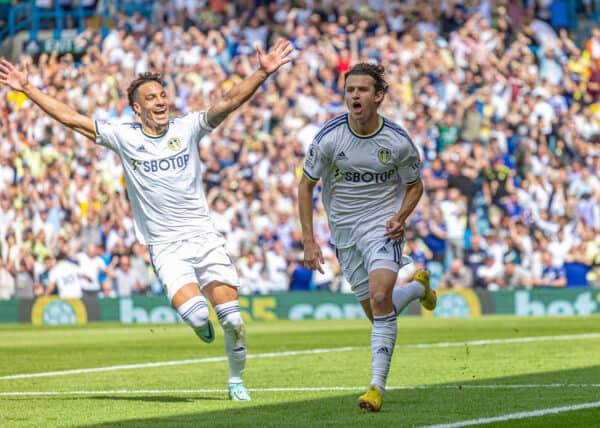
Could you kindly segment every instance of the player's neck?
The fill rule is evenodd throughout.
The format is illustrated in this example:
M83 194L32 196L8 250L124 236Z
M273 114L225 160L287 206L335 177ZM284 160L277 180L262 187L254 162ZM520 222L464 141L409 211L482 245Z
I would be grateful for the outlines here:
M150 123L142 123L142 128L145 134L149 135L153 137L159 137L163 135L167 132L168 128L168 124L164 125L154 125Z
M359 136L363 137L367 137L377 132L381 128L383 119L379 114L374 114L369 118L363 121L354 119L349 114L349 125L353 133Z

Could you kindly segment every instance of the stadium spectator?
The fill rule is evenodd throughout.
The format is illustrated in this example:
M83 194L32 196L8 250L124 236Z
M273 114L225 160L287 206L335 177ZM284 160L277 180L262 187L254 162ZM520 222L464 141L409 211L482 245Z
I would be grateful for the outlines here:
M264 253L265 267L269 284L269 288L265 292L276 292L287 291L289 288L289 278L287 273L288 263L283 246L280 241L275 241L271 247L267 249Z
M406 233L406 242L407 250L405 251L406 255L412 259L412 261L415 265L416 270L421 269L426 269L428 263L432 258L432 253L426 245L419 239L415 235L413 231L409 230Z
M489 251L486 255L485 263L477 268L476 274L476 282L489 290L494 291L499 289L499 281L501 278L502 272L502 268L500 264L496 263L493 255Z
M107 271L108 277L112 282L112 288L117 296L128 297L134 294L141 294L147 292L148 284L141 283L138 275L131 267L131 258L127 255L118 256L118 262L114 265L110 266Z
M437 263L444 264L445 262L447 244L446 225L443 219L443 215L440 206L434 206L433 211L433 217L425 219L425 217L429 215L423 212L424 220L417 223L417 232L420 239L425 243L432 254L432 261Z
M473 275L469 267L465 266L460 258L453 259L449 270L445 272L440 281L439 288L450 288L455 290L459 290L473 287Z
M95 244L88 244L84 251L80 251L77 255L76 258L84 277L84 283L82 284L82 288L84 295L96 296L101 290L101 285L99 281L100 274L106 271L107 266L102 258L98 254L98 250Z
M488 252L481 247L481 240L482 238L478 235L472 235L470 238L470 247L467 252L465 256L465 264L471 271L474 282L474 287L486 287L477 275L478 268L484 264L488 256Z
M20 248L20 253L15 265L15 298L20 299L30 299L34 297L34 270L35 260L28 250L26 246Z
M43 260L43 264L36 264L37 272L35 275L36 280L34 286L34 293L36 297L46 295L46 289L49 287L50 273L55 264L56 264L56 260L51 255L46 255ZM58 289L55 287L51 294L58 294Z
M304 260L303 253L298 253L292 258L292 262L290 263L288 268L289 282L289 291L313 291L313 286L312 281L313 271L308 269L304 265Z
M48 278L48 285L43 293L48 296L57 293L61 299L79 299L83 297L83 286L85 279L82 271L79 265L64 253L60 252L56 258L56 264L50 270Z
M7 300L13 298L15 294L15 280L12 274L8 270L4 261L1 257L0 259L0 300Z
M514 253L507 253L504 258L504 269L500 278L498 278L498 286L504 289L530 288L532 284L532 274L518 263Z
M244 294L266 294L268 291L269 284L266 280L264 274L264 266L262 262L258 260L257 254L253 250L247 251L244 257L240 257L237 262L237 267L240 279L240 283Z
M588 285L588 276L591 271L592 273L593 265L593 258L586 254L586 246L583 242L571 248L569 252L565 254L564 262L563 266L565 271L566 281L566 287L582 287Z
M446 235L446 241L447 245L446 250L449 254L445 256L454 259L462 259L464 254L465 229L466 225L465 217L467 212L467 205L459 190L451 187L448 191L444 190L439 190L436 199L440 205L440 209L444 216Z
M534 278L534 285L541 287L565 287L567 283L567 279L566 272L563 266L556 266L553 264L551 254L547 251L541 251L541 261L542 269L541 276Z
M162 287L158 287L155 283L155 276L154 271L151 267L150 258L148 252L147 247L137 242L134 242L131 247L130 262L131 268L135 274L139 284L142 289L147 289L154 285L152 291L159 293L162 291Z

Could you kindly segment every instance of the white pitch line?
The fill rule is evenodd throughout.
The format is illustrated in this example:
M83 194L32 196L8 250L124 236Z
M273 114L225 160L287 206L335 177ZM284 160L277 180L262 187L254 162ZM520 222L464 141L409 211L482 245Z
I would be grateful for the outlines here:
M181 365L201 363L209 363L227 361L227 357L214 357L195 359L168 361L148 363L133 364L81 369L47 372L10 375L0 377L0 380L9 380L29 378L60 376L74 374L91 373L122 370L146 368ZM342 347L338 348L331 348L293 351L275 352L256 354L251 354L247 356L248 359L265 358L272 358L292 356L329 353L334 352L346 352L365 348L363 347Z
M567 406L549 408L532 411L514 413L493 417L468 420L446 424L442 424L430 425L422 428L456 428L468 426L486 424L496 422L502 422L512 420L552 415L561 413L600 407L600 401L597 402L585 403Z
M515 338L493 339L477 340L465 342L445 342L422 344L416 344L398 345L403 348L438 348L469 346L476 346L500 344L523 343L568 340L577 340L600 339L600 333L584 333L586 334L570 335L544 336Z
M144 390L96 390L54 391L14 391L0 392L0 396L46 396L69 395L122 395L145 394L167 394L171 395L178 394L217 393L226 393L227 389L211 388L213 389L188 389L166 390L142 389ZM430 390L467 389L532 388L600 388L600 384L528 384L518 385L514 384L464 385L457 385L429 385L407 386L388 386L385 390ZM252 392L325 392L348 391L360 391L364 389L364 386L335 386L331 387L284 387L262 388L248 388Z
M226 357L212 357L208 358L168 361L110 366L93 368L34 373L20 374L0 376L0 380L10 380L41 377L48 377L69 375L73 374L94 373L100 372L169 366L203 363L209 363L227 361ZM418 344L400 344L396 346L399 348L414 348L418 349L475 346L496 345L516 343L525 343L570 340L577 340L600 339L600 333L585 333L587 334L571 335L540 336L517 338L493 339L456 342L445 342ZM247 356L248 359L257 358L274 358L303 355L343 352L368 349L368 347L341 347L337 348L326 348L318 349L251 354Z

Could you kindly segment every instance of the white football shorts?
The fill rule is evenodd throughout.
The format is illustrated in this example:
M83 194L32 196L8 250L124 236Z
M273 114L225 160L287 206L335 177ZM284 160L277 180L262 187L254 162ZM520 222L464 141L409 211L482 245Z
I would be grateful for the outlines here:
M194 283L198 284L201 289L211 282L218 281L236 287L240 286L239 278L232 259L225 247L225 240L219 233L208 233L196 237L168 243L149 245L150 258L157 275L161 282L170 301L180 288L187 284Z
M404 266L412 262L410 258L402 255L404 240L392 240L382 235L381 230L377 230L377 234L373 234L365 235L352 246L343 248L336 248L336 253L344 276L351 285L351 289L359 301L367 300L370 296L369 283L369 273L376 269L386 269L391 270L397 273Z

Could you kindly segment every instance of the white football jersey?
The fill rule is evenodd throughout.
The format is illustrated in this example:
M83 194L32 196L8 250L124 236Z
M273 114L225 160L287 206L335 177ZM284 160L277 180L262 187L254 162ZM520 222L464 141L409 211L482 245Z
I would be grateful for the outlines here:
M66 260L62 260L55 265L49 272L49 282L56 284L60 298L68 299L69 298L78 299L82 297L82 285L83 281L80 268L76 263Z
M355 134L349 126L348 113L328 121L314 139L308 150L304 163L304 175L315 182L322 178L323 184L322 199L328 216L333 242L339 248L352 246L358 238L375 229L385 228L386 222L398 212L403 202L407 184L413 183L420 178L420 161L417 149L404 129L388 119L382 118L379 130L370 136L362 136Z
M201 165L198 149L198 142L213 129L207 122L205 112L195 112L170 120L167 132L158 138L145 134L140 123L104 123L96 121L96 143L111 149L119 155L123 167L129 199L132 206L134 217L134 227L137 239L143 244L155 244L172 242L203 234L214 230L202 184Z

